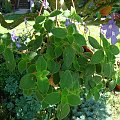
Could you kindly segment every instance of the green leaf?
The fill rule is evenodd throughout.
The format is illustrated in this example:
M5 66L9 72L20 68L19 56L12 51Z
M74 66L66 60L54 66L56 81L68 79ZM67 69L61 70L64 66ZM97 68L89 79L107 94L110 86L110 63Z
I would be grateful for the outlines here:
M35 59L33 58L38 55L37 54L36 52L29 52L31 53L27 54L27 58L30 60Z
M91 75L95 73L95 65L93 64L87 64L86 68L85 69L85 75Z
M45 19L45 17L41 15L39 16L37 16L35 22L37 24L38 24L44 21Z
M62 28L54 28L53 30L52 28L52 33L55 37L60 38L65 38L67 34L67 33L66 29Z
M60 78L60 85L62 89L67 88L72 88L73 80L73 78L71 72L69 70L65 70L67 71L61 73Z
M6 61L10 61L10 62L14 60L14 55L12 51L8 48L6 48L3 54Z
M43 40L43 36L41 34L40 36L36 36L35 40L31 40L28 44L28 48L33 51L41 47Z
M32 94L32 90L30 89L24 89L23 92L24 95L29 96Z
M62 12L60 10L56 10L52 12L51 11L50 17L54 17L61 14Z
M40 56L36 62L36 70L38 71L42 71L47 69L47 63L43 56Z
M102 68L102 72L105 77L107 77L111 76L111 65L108 63L104 64L103 64Z
M73 66L78 72L80 70L80 66L78 61L76 57L73 62Z
M97 50L93 55L91 59L91 64L97 64L101 62L102 62L102 61L104 58L104 54L103 50Z
M54 51L55 55L56 58L60 57L62 54L62 48L60 46L56 46L58 47L55 47Z
M16 63L15 61L13 52L8 48L6 48L3 54L6 61L6 64L9 70L12 71L15 69Z
M116 83L117 81L117 85L120 85L120 77L118 77Z
M83 35L77 33L75 34L74 35L75 41L80 47L84 45L86 45L86 41Z
M3 53L5 48L4 45L0 45L0 54Z
M74 39L73 35L68 35L67 38L70 44L72 44L74 40Z
M60 102L61 98L61 96L59 92L53 92L49 94L45 97L44 101L48 103L50 105L54 105Z
M115 55L119 54L119 50L117 46L113 45L110 45L110 49L113 54Z
M76 14L74 14L75 21L76 19L77 21L78 22L82 22L80 15Z
M70 106L67 104L59 104L57 108L57 118L60 120L64 119L69 113L70 111Z
M77 29L75 25L76 24L70 24L67 28L69 35L71 35L72 37L72 34L77 33ZM73 37L74 37L75 36L73 36Z
M21 60L18 64L18 69L21 74L24 72L22 71L25 71L27 67L27 60Z
M116 82L117 81L114 80L110 81L109 85L109 89L112 90L116 87Z
M48 46L46 51L45 58L48 60L53 60L55 56L54 54L54 50L52 46Z
M45 29L49 32L51 32L52 29L54 24L52 20L48 19L50 20L47 20L44 24Z
M38 89L41 93L45 93L44 94L48 92L49 88L49 81L47 77L41 78L43 77L37 76L37 83Z
M95 75L94 77L93 75L93 79L97 85L98 84L101 83L102 79L102 77L97 75Z
M68 103L72 106L77 106L81 104L81 101L79 96L73 94L69 94L68 96L67 94Z
M75 52L73 48L70 46L66 46L65 50L63 52L63 58L64 64L66 67L70 67L73 61L75 56Z
M32 74L28 74L24 75L21 79L20 83L20 87L23 89L33 89L35 86L35 78L34 80L35 76Z
M99 63L100 64L95 64L96 68L96 73L100 74L102 69L102 65Z
M100 97L100 93L99 92L96 88L94 91L94 97L96 101L98 101Z
M88 39L90 44L93 48L100 49L101 47L97 40L94 38L90 36L88 36Z
M102 41L104 49L105 47L106 49L109 45L110 47L110 44L107 39L102 35L104 34L100 34L100 37Z
M31 64L28 68L27 71L28 73L32 73L36 72L36 65L35 64Z
M53 60L51 60L47 62L48 68L49 71L53 74L59 72L60 68L60 65L56 62Z

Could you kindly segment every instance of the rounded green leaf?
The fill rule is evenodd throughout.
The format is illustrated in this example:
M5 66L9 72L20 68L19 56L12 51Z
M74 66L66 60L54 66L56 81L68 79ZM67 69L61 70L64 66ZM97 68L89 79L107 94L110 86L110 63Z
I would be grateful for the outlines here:
M101 47L97 40L94 38L90 36L88 36L88 39L90 44L93 48L100 49Z
M15 69L16 63L15 61L13 52L8 48L6 48L3 54L6 61L6 64L9 70L12 71Z
M58 120L62 120L63 119L69 114L70 110L70 106L67 104L59 104L57 108L57 116Z
M62 28L54 28L53 30L52 28L52 33L55 37L60 38L65 38L67 34L67 33L66 29Z
M115 55L119 54L119 50L117 46L113 45L110 45L110 49L113 54Z
M51 60L47 62L48 68L49 71L53 74L59 72L60 68L60 64L59 64L53 60Z
M47 69L47 63L43 56L40 56L36 62L36 70L38 71L42 71Z
M42 93L47 93L49 89L49 81L47 77L41 78L43 77L37 76L37 82L38 90Z
M54 17L61 14L62 12L60 10L56 10L52 12L51 11L50 17Z
M50 20L47 20L44 24L45 29L49 32L51 32L52 28L53 28L53 24L54 24L52 20L48 19Z
M109 85L109 89L112 90L114 89L116 85L116 81L115 80L111 80L113 81L110 81Z
M101 62L102 62L102 61L104 58L104 54L103 50L97 50L93 55L91 59L91 64L97 64Z
M75 42L76 43L81 47L81 46L86 45L86 41L83 35L76 33L78 34L74 34Z
M60 78L60 85L62 89L67 88L71 88L73 84L73 77L71 73L71 71L67 70L66 71L61 73Z
M68 102L71 106L77 106L81 104L81 101L79 96L72 94L70 94L67 96Z
M50 105L54 105L60 102L61 98L61 97L60 93L56 92L53 92L49 94L45 97L44 101L48 103Z
M67 46L63 52L63 58L64 64L66 67L70 67L73 61L75 56L75 52L73 48L71 46Z
M18 69L20 73L21 73L26 70L27 66L27 60L21 60L18 64Z
M24 75L21 79L20 83L20 87L23 89L31 89L35 87L35 78L34 80L35 76L32 74L28 74Z
M120 85L120 77L118 77L117 80L117 85Z
M42 16L37 16L35 22L37 24L38 24L44 21L45 19L45 17L41 15Z
M34 73L36 71L36 67L35 64L31 64L27 69L27 72L30 73Z
M95 65L93 64L87 64L85 71L86 76L87 75L91 75L95 73Z
M111 76L111 72L112 68L111 70L111 64L109 63L105 63L107 64L103 64L102 69L102 75L103 73L104 77L108 77Z

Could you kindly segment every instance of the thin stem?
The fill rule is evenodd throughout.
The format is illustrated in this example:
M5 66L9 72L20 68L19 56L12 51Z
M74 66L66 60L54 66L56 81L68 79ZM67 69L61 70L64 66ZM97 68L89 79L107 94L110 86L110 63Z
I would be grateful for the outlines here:
M73 0L72 0L72 4L75 9L75 5Z
M58 8L58 0L56 0L56 11ZM56 19L56 27L57 25L57 15L55 19Z
M47 0L43 0L42 4L40 8L40 10L38 16L40 16L43 8L43 3Z

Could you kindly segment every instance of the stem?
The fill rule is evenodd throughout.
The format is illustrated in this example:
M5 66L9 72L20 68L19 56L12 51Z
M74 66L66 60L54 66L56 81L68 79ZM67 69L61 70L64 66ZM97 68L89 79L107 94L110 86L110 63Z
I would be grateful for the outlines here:
M45 0L43 0L42 4L40 8L40 10L38 16L40 16L43 8L43 3L47 1Z
M73 0L72 0L72 4L75 9L75 5Z
M56 11L58 8L58 0L56 0ZM57 15L55 19L56 19L56 27L57 25Z

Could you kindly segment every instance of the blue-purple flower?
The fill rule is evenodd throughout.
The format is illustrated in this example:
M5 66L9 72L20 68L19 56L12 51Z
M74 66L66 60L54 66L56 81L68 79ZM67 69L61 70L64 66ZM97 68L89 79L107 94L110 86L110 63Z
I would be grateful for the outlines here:
M107 23L109 24L102 25L101 30L102 33L105 34L107 39L111 38L111 42L112 44L116 44L117 40L116 36L117 37L119 33L119 28L120 27L116 26L116 22L113 20L111 20Z
M48 9L49 8L49 4L47 0L43 0L43 5L44 9Z
M13 42L15 42L17 48L20 48L21 46L19 40L18 41L19 37L17 35L16 37L15 31L12 31L11 34L11 38Z
M9 34L11 34L11 38L14 43L18 38L15 33L15 31L13 31Z
M66 28L67 27L73 23L69 20L71 19L66 19L65 24Z

